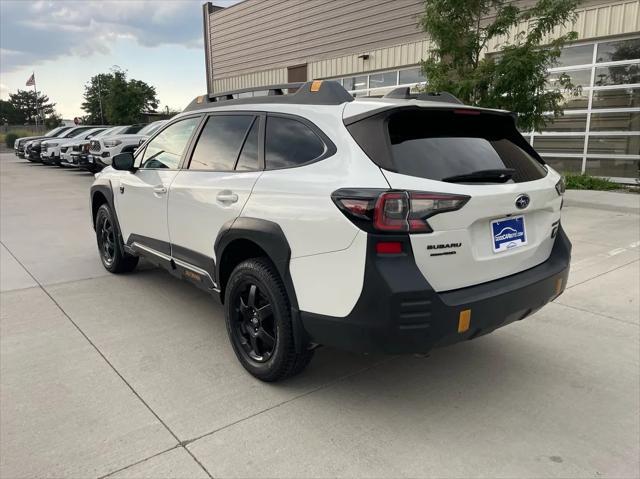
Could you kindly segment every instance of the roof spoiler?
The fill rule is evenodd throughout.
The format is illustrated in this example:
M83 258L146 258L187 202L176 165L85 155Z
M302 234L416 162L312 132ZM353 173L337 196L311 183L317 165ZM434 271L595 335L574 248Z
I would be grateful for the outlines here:
M231 104L253 103L282 103L316 105L337 105L355 100L338 82L332 81L315 80L303 83L289 83L242 89L204 95L197 97L185 108L185 112L213 106L212 104L234 102ZM240 93L257 92L268 92L267 96L244 98L239 97Z
M462 104L464 103L449 92L431 92L411 93L411 87L399 87L386 94L383 98L398 99L413 99L423 101L431 101Z

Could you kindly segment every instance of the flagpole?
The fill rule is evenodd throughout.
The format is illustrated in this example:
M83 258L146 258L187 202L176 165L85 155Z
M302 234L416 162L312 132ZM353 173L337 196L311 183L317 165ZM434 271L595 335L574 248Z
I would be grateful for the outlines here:
M35 100L35 105L36 115L35 119L36 125L36 131L38 127L38 111L37 94L37 90L35 77L35 73L33 71L32 73L32 77L34 81L33 84L34 88Z

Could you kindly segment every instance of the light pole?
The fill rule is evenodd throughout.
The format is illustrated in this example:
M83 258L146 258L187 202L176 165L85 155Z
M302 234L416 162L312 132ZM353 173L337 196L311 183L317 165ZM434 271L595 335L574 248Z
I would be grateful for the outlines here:
M103 111L102 107L101 94L100 74L97 75L98 85L98 90L99 104L100 112L101 124L104 124Z

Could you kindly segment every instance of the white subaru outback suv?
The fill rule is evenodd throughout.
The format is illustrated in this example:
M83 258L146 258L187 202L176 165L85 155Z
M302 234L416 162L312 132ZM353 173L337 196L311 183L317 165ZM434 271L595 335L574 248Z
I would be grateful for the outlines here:
M568 276L571 246L559 222L564 188L560 175L548 167L516 129L513 117L506 112L464 106L446 94L417 96L396 91L381 99L355 99L336 83L318 81L270 88L271 96L233 100L235 92L214 97L199 97L134 152L114 156L113 166L99 174L91 188L92 218L103 267L116 274L134 270L140 255L219 297L224 304L229 340L241 364L259 380L275 381L297 373L308 364L318 344L359 352L424 353L436 347L475 338L528 316L562 293ZM300 87L295 94L281 95L285 88Z

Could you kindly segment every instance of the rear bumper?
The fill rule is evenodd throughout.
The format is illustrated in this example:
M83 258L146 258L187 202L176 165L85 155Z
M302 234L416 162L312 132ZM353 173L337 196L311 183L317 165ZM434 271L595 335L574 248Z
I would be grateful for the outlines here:
M351 351L396 353L417 353L481 336L512 322L523 319L536 311L563 292L567 282L571 252L571 244L563 230L559 228L554 247L547 261L531 269L503 278L474 286L441 293L435 292L417 268L408 238L404 238L406 254L390 256L376 256L374 251L375 239L370 237L368 246L363 291L352 312L346 317L338 318L301 311L300 318L309 340L316 343ZM464 327L466 313L461 312L470 311L468 327Z

